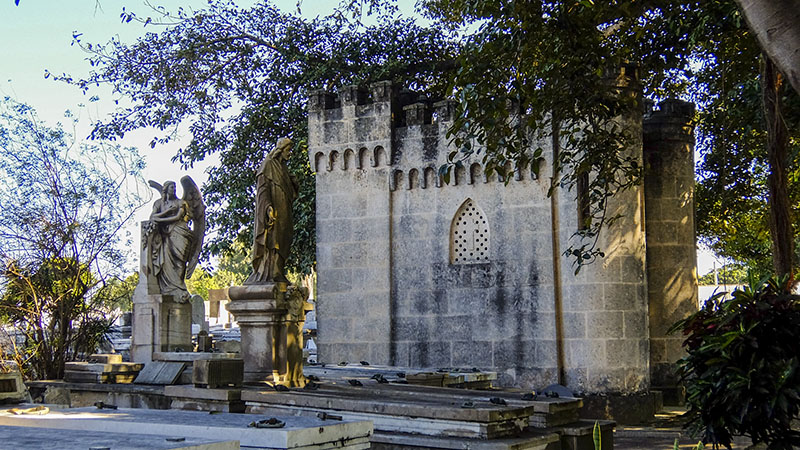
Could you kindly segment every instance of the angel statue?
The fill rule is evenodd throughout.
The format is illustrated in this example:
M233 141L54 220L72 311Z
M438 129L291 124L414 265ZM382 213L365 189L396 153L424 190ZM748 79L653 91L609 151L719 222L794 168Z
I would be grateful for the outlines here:
M255 217L252 256L253 271L244 284L264 284L270 282L287 282L284 272L285 261L288 257L293 237L292 204L298 193L297 181L290 175L286 165L294 144L289 138L280 138L275 149L267 154L257 172Z
M188 175L180 179L183 189L183 200L176 197L176 182L166 181L163 186L151 179L148 184L161 192L161 197L154 204L149 223L145 229L143 241L147 248L145 265L148 275L156 278L161 295L173 295L178 301L185 302L190 298L184 279L189 278L197 264L205 230L205 207L198 187Z

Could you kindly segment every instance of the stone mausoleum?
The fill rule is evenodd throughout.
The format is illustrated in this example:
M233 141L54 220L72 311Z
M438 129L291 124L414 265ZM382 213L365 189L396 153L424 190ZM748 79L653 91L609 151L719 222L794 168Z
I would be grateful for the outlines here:
M537 389L559 381L574 391L590 393L634 393L673 383L670 366L681 354L681 337L666 335L669 325L697 307L693 187L694 183L692 105L668 100L655 109L634 112L619 120L638 137L628 150L644 163L645 183L612 198L610 213L623 217L602 233L599 244L606 256L575 274L572 260L563 255L579 225L576 192L559 189L552 198L547 196L552 174L553 142L538 142L545 150L538 177L530 168L515 171L507 183L495 174L487 178L479 161L467 161L446 184L436 173L453 149L446 134L455 107L452 101L429 102L420 94L401 92L387 81L364 88L345 86L337 94L315 91L309 99L309 159L316 173L318 300L318 350L321 363L368 361L372 364L438 368L470 367L498 371L498 384ZM622 69L620 77L635 75Z

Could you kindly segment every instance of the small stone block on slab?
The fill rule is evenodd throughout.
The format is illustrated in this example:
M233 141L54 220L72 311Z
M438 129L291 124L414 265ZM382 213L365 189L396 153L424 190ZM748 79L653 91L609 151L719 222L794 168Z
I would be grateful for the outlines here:
M77 362L67 362L65 365L65 370L68 371L102 373L135 373L141 371L145 364L137 363L99 363Z
M192 377L193 384L197 387L217 388L230 386L239 387L242 385L244 376L244 361L241 359L217 359L215 360L198 360L194 362Z
M93 354L89 356L88 361L90 363L115 364L122 363L122 354Z
M0 400L10 402L15 402L24 401L27 397L26 387L18 370L13 370L6 373L0 373Z
M423 373L409 374L405 377L409 384L442 387L443 385L445 375L442 373L435 373L421 372Z
M144 384L167 385L175 384L178 379L185 368L185 363L179 362L173 362L153 361L145 365L134 381L135 384Z
M593 435L595 423L597 423L600 430L601 448L614 449L614 430L616 423L612 421L602 420L599 421L583 420L562 427L558 427L550 430L561 434L561 450L595 450Z

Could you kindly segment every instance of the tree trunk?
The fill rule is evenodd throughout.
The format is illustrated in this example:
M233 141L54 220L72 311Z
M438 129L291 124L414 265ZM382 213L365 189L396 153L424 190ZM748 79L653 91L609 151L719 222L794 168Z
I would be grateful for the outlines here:
M755 34L763 51L786 77L794 90L800 93L800 0L735 0L743 14L751 31Z
M773 264L777 275L792 275L794 249L793 240L792 217L787 185L788 139L788 132L783 118L781 97L783 90L783 77L766 54L764 60L762 79L762 87L765 117L768 134L768 143L767 147L769 171L768 181L769 193L770 225L773 253Z

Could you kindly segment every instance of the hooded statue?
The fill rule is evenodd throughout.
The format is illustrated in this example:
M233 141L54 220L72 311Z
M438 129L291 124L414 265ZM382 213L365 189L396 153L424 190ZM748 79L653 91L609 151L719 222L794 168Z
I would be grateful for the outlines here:
M293 237L292 205L298 194L298 185L286 167L294 143L289 138L281 138L273 151L269 152L262 162L258 170L256 184L257 189L255 210L254 237L252 252L252 263L253 271L244 284L264 284L270 282L287 282L284 271L285 262L289 255Z

